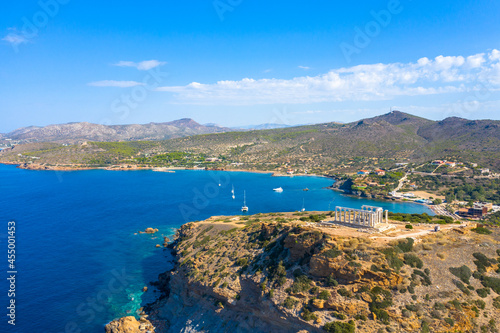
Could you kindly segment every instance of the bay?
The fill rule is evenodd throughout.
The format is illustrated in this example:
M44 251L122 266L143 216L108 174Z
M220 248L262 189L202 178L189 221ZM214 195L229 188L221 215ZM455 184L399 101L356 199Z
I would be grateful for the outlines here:
M250 214L271 212L307 210L333 210L336 205L358 208L365 204L379 206L394 212L433 214L427 207L415 204L379 201L348 197L324 188L334 183L331 179L320 177L275 177L266 173L179 170L174 173L156 172L150 170L138 171L114 171L96 170L64 172L22 170L10 165L0 165L0 251L7 254L7 221L16 221L16 327L7 324L7 257L3 256L0 292L4 312L0 327L1 332L103 332L105 324L117 317L134 314L137 309L158 296L152 288L143 294L142 288L157 279L158 274L172 268L172 258L167 250L155 246L163 243L163 236L171 238L179 226L190 221L202 220L214 215L240 215L244 190ZM137 233L148 227L158 228L159 232L153 235ZM283 193L273 192L275 187L283 187ZM234 185L235 199L231 198L231 190Z

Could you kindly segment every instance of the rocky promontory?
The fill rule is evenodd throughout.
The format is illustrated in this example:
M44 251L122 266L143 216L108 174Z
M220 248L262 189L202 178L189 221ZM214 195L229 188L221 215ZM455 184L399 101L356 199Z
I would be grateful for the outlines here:
M500 319L500 232L499 228L476 229L442 226L442 231L435 233L430 225L416 225L410 230L403 223L394 221L390 231L366 230L333 225L327 227L313 221L329 219L328 214L299 212L235 217L214 217L202 222L185 224L179 229L173 244L169 245L176 257L177 263L174 269L161 275L156 285L163 295L155 302L144 308L157 332L399 332L496 332L496 324Z

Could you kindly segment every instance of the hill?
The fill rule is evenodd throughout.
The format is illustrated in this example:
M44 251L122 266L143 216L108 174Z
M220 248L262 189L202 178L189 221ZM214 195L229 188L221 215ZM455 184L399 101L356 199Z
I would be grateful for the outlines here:
M231 131L231 129L217 126L208 126L200 124L191 119L186 118L170 122L158 123L123 125L106 125L83 122L72 123L56 125L50 125L42 127L32 126L17 129L9 133L3 135L4 139L9 138L13 140L20 140L28 142L63 142L94 141L121 141L144 140L160 140L191 135Z
M195 166L194 161L204 161L205 157L217 157L218 161L209 167L226 168L231 163L239 163L246 169L278 171L291 168L299 172L304 171L319 173L344 173L353 172L365 167L389 168L400 162L420 163L434 159L445 159L476 163L494 170L500 170L500 121L486 120L469 120L451 117L441 121L433 121L397 111L383 115L345 124L329 123L276 129L222 132L221 127L207 128L190 120L181 121L183 126L159 124L114 126L105 127L102 131L113 131L115 137L134 139L146 136L151 140L166 134L156 129L171 126L177 128L168 133L176 138L156 142L150 141L132 142L120 145L109 145L90 143L84 147L79 146L42 149L38 146L17 146L13 151L1 153L0 161L25 162L30 161L16 156L25 150L40 159L39 163L73 163L105 165L119 162L125 158L130 163L156 166ZM190 156L190 164L183 164L177 159L166 160L158 157L167 152L182 152ZM81 137L78 127L83 126L79 123L65 129L74 137ZM187 136L191 133L204 130L218 133ZM147 135L145 130L134 133L136 126L150 129ZM64 135L49 131L54 139ZM106 135L94 135L102 140Z

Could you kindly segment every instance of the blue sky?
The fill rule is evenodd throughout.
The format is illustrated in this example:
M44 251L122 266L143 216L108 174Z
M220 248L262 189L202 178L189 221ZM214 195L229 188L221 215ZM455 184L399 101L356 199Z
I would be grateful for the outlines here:
M333 1L263 1L253 0L126 1L116 5L94 1L59 0L17 1L7 0L0 14L0 133L24 126L83 121L106 124L162 122L187 117L202 123L216 123L227 126L267 123L301 124L334 121L351 121L388 112L390 107L432 119L442 119L449 116L500 119L500 33L500 3L496 1L421 1L399 0L340 3Z

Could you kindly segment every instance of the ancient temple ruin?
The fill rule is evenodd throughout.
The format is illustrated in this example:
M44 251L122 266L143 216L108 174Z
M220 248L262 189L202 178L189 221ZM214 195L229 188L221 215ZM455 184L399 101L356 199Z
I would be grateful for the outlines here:
M384 217L384 212L383 208L373 206L363 205L361 209L357 209L337 206L335 209L335 222L351 224L359 226L372 227L376 227L376 225L383 223L388 223L388 212L389 211L385 210L385 220Z

